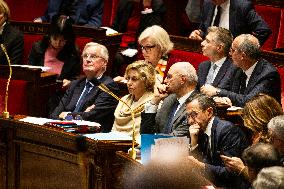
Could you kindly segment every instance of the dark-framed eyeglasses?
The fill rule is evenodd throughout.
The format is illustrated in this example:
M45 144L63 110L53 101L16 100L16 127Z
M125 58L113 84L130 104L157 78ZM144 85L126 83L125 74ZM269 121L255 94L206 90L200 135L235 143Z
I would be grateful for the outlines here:
M151 52L152 48L156 47L156 45L144 45L146 46L140 45L141 51L144 50L148 53Z
M195 119L201 111L192 111L186 114L187 119L188 118L190 118Z

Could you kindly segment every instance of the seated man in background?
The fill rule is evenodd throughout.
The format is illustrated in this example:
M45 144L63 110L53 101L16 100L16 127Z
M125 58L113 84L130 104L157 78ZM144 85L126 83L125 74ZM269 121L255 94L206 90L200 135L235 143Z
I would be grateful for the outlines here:
M50 117L54 119L65 118L68 113L81 116L83 120L93 121L101 124L102 128L102 132L109 132L112 127L114 119L114 111L117 105L117 100L105 92L99 89L97 85L97 80L102 83L106 85L113 93L118 93L118 87L116 83L109 77L103 75L106 70L108 59L108 51L106 47L97 43L91 42L86 44L82 54L83 62L83 70L86 75L86 78L79 79L71 82L70 86L63 97L58 105L50 116Z
M159 133L170 134L176 136L184 136L188 135L188 127L186 123L186 118L185 101L189 98L191 98L198 93L195 90L198 78L197 77L195 69L190 63L186 62L177 62L171 66L165 79L164 84L159 85L157 90L154 91L154 96L151 101L145 104L145 112L142 112L141 117L141 134L150 133ZM159 104L163 100L161 107L158 109Z
M73 20L74 24L79 25L91 26L100 27L102 24L103 4L103 0L82 1L78 0L49 0L48 3L47 9L44 15L40 17L34 19L34 22L50 22L53 16L58 14L59 15L64 15L68 16Z
M259 40L261 45L265 42L271 33L271 29L269 27L262 18L258 15L253 6L253 2L246 0L204 0L203 7L201 15L201 23L199 27L199 30L195 30L190 34L189 38L194 39L201 40L206 36L208 27L213 26L217 26L225 28L231 31L234 38L241 34L251 34L255 36Z
M279 152L270 144L264 143L257 143L249 147L243 152L242 157L245 163L248 168L248 176L251 183L256 179L258 173L262 168L274 166L279 166L281 165Z
M210 60L203 62L199 65L197 73L198 77L198 83L197 87L201 92L206 91L206 86L209 85L220 88L225 89L229 89L231 80L234 73L237 69L233 64L229 57L229 53L233 38L229 30L222 28L213 26L208 29L208 34L203 42L201 43L203 55L209 57ZM209 95L211 94L206 94Z
M280 115L273 118L269 121L268 125L267 125L270 136L270 142L278 151L280 153L282 165L284 165L284 115Z
M233 123L222 120L216 116L216 106L214 101L212 98L202 94L203 95L198 95L192 100L187 101L186 109L190 135L190 150L193 156L189 156L188 159L196 164L205 175L208 175L210 180L218 187L224 187L233 188L240 185L242 181L238 174L228 170L224 165L220 156L223 154L227 156L241 156L244 149L249 145L245 135L240 128L236 127Z
M284 167L278 166L273 166L271 167L263 168L258 174L256 179L253 183L253 188L256 189L277 189L284 188Z
M24 48L24 40L22 32L21 32L17 29L11 26L9 22L10 14L10 10L8 6L5 1L1 0L0 1L0 43L3 44L6 50L10 60L11 64L23 64L22 60ZM4 65L8 64L6 56L2 48L0 51L0 64Z
M231 104L237 106L243 107L245 103L258 93L264 93L269 95L273 97L281 104L281 85L280 76L276 68L266 60L260 58L261 52L259 43L257 38L249 34L242 34L234 39L232 45L230 54L231 54L234 65L240 68L233 76L230 84L230 88L228 89L217 88L212 86L207 86L205 90L201 91L206 94L215 95L222 97L228 97L226 98L215 98L215 100L225 103Z

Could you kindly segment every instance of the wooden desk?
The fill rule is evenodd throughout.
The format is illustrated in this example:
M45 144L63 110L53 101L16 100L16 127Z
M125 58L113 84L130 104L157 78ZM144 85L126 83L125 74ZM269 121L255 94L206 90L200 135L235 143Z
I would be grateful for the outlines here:
M79 156L76 147L75 139L76 135L57 130L53 128L26 123L14 120L8 120L0 119L0 189L23 189L27 188L48 189L60 188L67 189L83 189L81 181L85 178L89 189L107 188L111 189L116 188L118 179L116 174L121 172L127 158L123 159L116 158L116 151L127 151L131 146L131 142L127 142L114 141L110 142L104 141L95 141L87 138L88 151L82 155L86 160L85 168L79 165Z
M56 83L57 75L53 73L50 73L42 72L41 69L36 68L14 67L13 65L12 70L12 79L17 80L22 80L27 81L27 85L28 107L28 115L32 116L43 117L47 117L47 102L51 95L53 95L58 88L59 87L57 81ZM8 78L9 72L9 67L4 65L0 65L0 78ZM12 96L11 94L10 97Z

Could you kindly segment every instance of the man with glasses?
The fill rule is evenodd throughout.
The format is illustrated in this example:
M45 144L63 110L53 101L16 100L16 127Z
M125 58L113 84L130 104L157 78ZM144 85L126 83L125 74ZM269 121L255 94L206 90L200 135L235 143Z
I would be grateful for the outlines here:
M177 62L171 66L165 79L163 84L159 85L155 92L154 96L151 101L145 104L145 112L141 114L141 134L150 133L161 133L168 134L176 136L188 136L188 127L186 121L185 101L189 98L191 98L198 93L195 90L197 82L197 77L196 72L194 68L190 63L186 62ZM158 107L161 102L161 106L159 109Z
M249 145L244 134L241 129L235 126L230 122L222 120L216 116L216 104L212 98L202 94L201 94L186 102L187 120L189 125L190 146L190 150L193 156L189 156L188 159L194 163L205 175L209 176L209 179L218 187L237 188L242 182L238 174L226 169L220 156L221 155L240 157L244 149Z
M114 119L114 111L117 105L117 100L112 97L108 94L104 92L97 87L97 80L102 83L106 85L113 93L118 93L118 87L116 83L109 77L103 75L106 70L108 59L109 58L108 51L106 47L97 43L91 42L86 44L82 54L83 62L83 70L86 76L86 77L71 82L70 86L63 97L58 105L50 116L52 118L56 119L60 118L64 119L68 115L73 115L73 117L78 117L78 114L84 120L92 121L100 123L102 127L102 132L109 132L112 127Z
M213 97L214 94L210 94L210 91L206 89L211 85L218 88L229 89L230 83L232 79L233 73L238 69L233 64L229 57L229 53L233 38L230 31L224 28L213 26L208 29L208 34L205 38L205 40L201 43L203 55L209 57L209 61L202 62L199 66L197 74L198 76L198 85L197 87L201 92Z
M216 88L212 86L206 89L212 94L218 96L222 98L215 98L216 101L227 103L232 105L237 106L243 107L247 101L257 94L262 93L268 94L276 99L281 104L281 85L280 76L277 70L274 66L264 59L260 58L261 52L260 45L258 39L252 35L248 34L242 34L234 39L231 48L230 54L232 58L234 65L240 68L239 70L235 72L230 83L229 89Z

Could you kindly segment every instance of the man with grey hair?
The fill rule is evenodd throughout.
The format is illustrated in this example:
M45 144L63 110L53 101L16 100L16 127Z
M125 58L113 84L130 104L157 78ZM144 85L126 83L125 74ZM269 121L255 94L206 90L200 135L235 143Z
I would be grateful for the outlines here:
M102 127L102 132L109 132L112 127L114 119L114 111L116 107L118 102L111 96L98 88L98 82L105 84L113 93L118 93L119 88L115 82L109 77L103 75L106 69L109 56L108 51L106 47L97 43L91 42L86 44L82 54L83 64L83 70L86 76L86 77L73 81L58 105L50 116L51 118L56 119L60 118L65 119L67 115L75 117L79 115L84 120L92 121L100 123Z
M203 62L199 65L197 75L198 73L198 84L197 88L203 93L207 94L209 96L213 96L207 90L207 85L211 85L218 88L229 89L231 80L234 73L237 69L233 64L229 57L229 53L230 49L233 39L232 35L230 31L224 28L213 26L208 29L208 33L203 42L201 43L203 55L209 57L209 61Z
M158 86L154 93L155 94L151 101L145 104L145 112L141 114L141 133L159 133L170 134L176 136L188 136L188 128L186 118L185 101L189 98L191 98L197 94L195 90L197 83L198 78L194 67L190 63L186 62L177 62L171 66L164 81L164 84ZM161 104L160 108L158 109L160 102Z
M263 168L258 174L256 179L253 183L253 188L256 189L279 189L284 188L284 167L278 166L275 166L271 167Z
M279 102L281 102L281 87L280 76L276 68L266 60L260 58L261 52L260 46L257 38L252 35L248 34L242 34L234 39L230 52L234 65L240 68L233 76L229 89L225 89L213 87L208 88L211 94L226 98L216 98L215 101L225 102L232 105L239 106L243 107L247 101L257 94L262 93L268 94L273 97Z
M273 118L272 118L268 124L268 128L271 139L270 143L277 149L280 154L281 158L281 161L284 166L284 115L279 115L281 116L277 116Z

